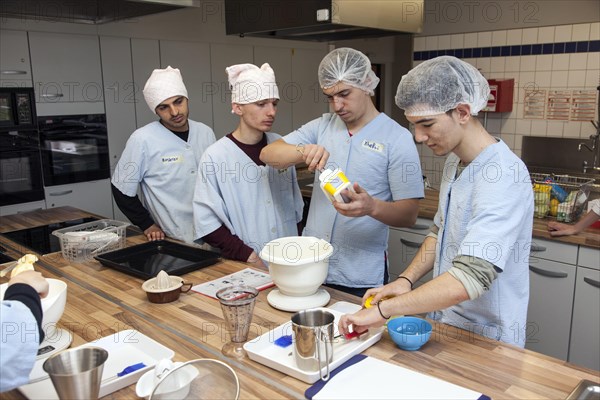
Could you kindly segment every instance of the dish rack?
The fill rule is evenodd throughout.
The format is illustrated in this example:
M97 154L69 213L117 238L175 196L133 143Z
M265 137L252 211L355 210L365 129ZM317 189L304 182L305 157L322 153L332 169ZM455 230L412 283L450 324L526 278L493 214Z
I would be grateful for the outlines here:
M534 203L535 201L534 216L537 218L544 218L548 216L555 217L557 221L566 222L572 222L577 220L586 208L586 206L590 193L591 186L595 179L576 177L567 175L532 173L530 175L534 192Z
M53 231L52 234L58 237L60 241L62 255L67 260L74 262L83 262L93 260L93 257L106 252L123 248L126 242L126 228L130 225L129 223L108 219L103 219L95 221Z

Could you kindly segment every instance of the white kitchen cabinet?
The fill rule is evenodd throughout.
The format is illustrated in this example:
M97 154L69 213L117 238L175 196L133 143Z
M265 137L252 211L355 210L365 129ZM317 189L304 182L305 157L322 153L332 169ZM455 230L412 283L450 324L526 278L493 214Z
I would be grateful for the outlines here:
M107 218L113 218L112 197L110 187L110 179L102 180L55 186L45 188L46 206L50 208L65 206L70 206L94 213Z
M5 87L33 87L27 32L23 31L4 30L0 30L0 86Z
M37 104L38 115L74 114L83 110L89 113L104 113L103 87L98 36L42 32L29 32L29 39L33 78ZM71 103L85 104L85 107L73 108Z
M528 310L526 332L526 348L532 350L564 360L567 360L569 348L569 337L570 333L576 269L575 263L576 259L576 251L575 256L569 264L530 256L530 296ZM573 247L577 250L577 246L569 245ZM517 330L523 332L522 328Z
M321 50L305 49L293 49L292 56L292 84L286 88L286 99L293 104L292 126L295 129L329 111L329 107L326 96L323 94L318 81L318 67L322 59L329 52L325 49Z
M533 257L559 262L575 265L577 260L578 246L561 242L542 239L534 238L532 240L530 255Z
M231 94L229 89L228 80L225 70L226 67L236 64L247 63L253 63L253 46L245 45L217 44L210 44L211 64L211 77L212 95L211 95L213 114L213 129L217 139L225 136L233 131L237 126L240 118L236 115L231 114Z
M254 64L259 67L267 61L274 71L279 92L280 100L278 104L275 122L272 128L273 132L285 135L293 130L292 119L292 111L295 104L292 102L295 90L294 86L295 84L292 79L292 54L293 50L289 48L282 48L254 46Z
M136 130L135 107L135 89L133 79L130 39L126 38L108 37L101 37L100 42L102 57L102 71L104 83L104 91L110 163L112 172L119 159L127 141L132 132Z
M578 266L582 266L588 268L600 270L600 249L590 248L591 247L580 246L579 249Z
M44 200L39 201L17 204L5 206L0 207L0 216L5 216L15 214L41 210L46 208L46 204Z
M127 38L111 37L100 37L100 42L102 58L102 69L104 85L104 92L111 174L120 158L129 137L136 129L136 108L135 87L132 69L131 40ZM115 219L122 221L129 221L118 208L111 194L111 201L113 205L113 214Z
M196 121L201 122L211 127L213 126L213 92L217 89L211 79L211 59L210 48L207 43L178 41L174 41L160 40L160 60L161 68L165 68L169 66L180 69L186 89L188 93L189 103L189 118ZM222 74L226 75L223 69Z
M143 89L146 82L154 69L160 68L160 56L159 41L150 39L138 39L132 38L131 43L132 65L133 75L136 116L136 124L137 128L144 126L149 123L158 120L157 115L148 107L143 95Z
M408 266L413 259L429 232L429 228L433 222L430 219L418 218L416 223L410 228L390 228L390 234L388 242L388 267L391 281L395 280ZM413 284L415 288L432 279L432 271Z
M596 263L596 269L586 268L578 266L577 271L577 277L575 285L575 295L571 333L569 355L569 362L596 370L600 370L600 314L599 310L600 300L600 271ZM600 252L599 250L589 249L595 251L596 255Z

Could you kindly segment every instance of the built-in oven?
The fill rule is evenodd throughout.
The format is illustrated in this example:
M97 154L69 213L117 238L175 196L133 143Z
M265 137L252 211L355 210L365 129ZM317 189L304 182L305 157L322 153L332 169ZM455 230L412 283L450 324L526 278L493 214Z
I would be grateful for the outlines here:
M110 178L109 154L106 119L104 114L92 114L90 115L47 116L38 118L44 182L45 187Z
M21 131L0 132L0 206L5 206L29 202L44 200L44 191L42 177L42 171L40 157L38 132L33 130Z
M44 192L40 159L39 138L37 127L34 92L32 88L0 88L0 206L7 206L22 203L44 200Z
M33 88L25 88L0 88L0 132L33 130L37 129L36 124L35 101Z

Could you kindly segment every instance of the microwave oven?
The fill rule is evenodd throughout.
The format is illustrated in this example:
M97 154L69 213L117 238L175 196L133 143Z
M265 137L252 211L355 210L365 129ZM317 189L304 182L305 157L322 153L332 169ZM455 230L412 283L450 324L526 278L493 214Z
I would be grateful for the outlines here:
M15 131L33 130L37 129L37 123L34 92L32 88L0 88L0 132Z

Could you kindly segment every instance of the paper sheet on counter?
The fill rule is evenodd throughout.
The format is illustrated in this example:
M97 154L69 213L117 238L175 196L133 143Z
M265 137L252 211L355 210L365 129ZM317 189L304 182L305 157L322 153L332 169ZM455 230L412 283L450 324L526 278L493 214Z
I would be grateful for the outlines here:
M196 292L209 297L216 299L216 292L220 289L228 286L237 285L243 285L253 287L261 291L274 285L273 281L268 273L249 268L246 268L242 270L215 280L196 285L192 287L192 291Z
M309 399L315 400L324 399L338 399L342 400L355 399L405 399L409 400L426 399L435 400L439 399L454 400L489 400L489 397L476 392L431 376L416 372L388 362L358 354L337 369L332 377L324 385L321 380L308 389L304 395Z

